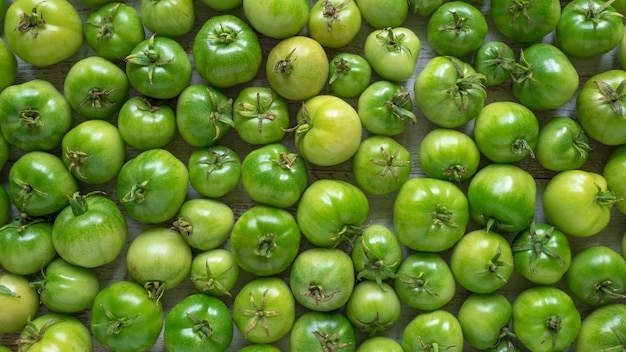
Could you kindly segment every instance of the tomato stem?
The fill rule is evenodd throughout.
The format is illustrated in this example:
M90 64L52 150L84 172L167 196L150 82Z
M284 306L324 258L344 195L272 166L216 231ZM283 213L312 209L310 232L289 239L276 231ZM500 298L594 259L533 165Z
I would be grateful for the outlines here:
M403 43L406 37L405 33L395 34L393 28L387 26L387 28L380 30L380 32L376 34L376 38L380 44L386 48L390 52L400 53L404 51L408 53L409 56L414 56L410 49L405 45Z
M448 88L446 92L453 97L459 113L462 114L466 114L469 109L470 100L469 93L471 91L478 91L485 95L486 95L486 91L485 86L486 76L480 73L475 73L465 76L465 74L458 62L450 57L448 57L455 67L458 78L454 85Z
M233 268L230 266L221 273L214 276L210 268L209 262L208 258L205 262L206 276L194 277L191 278L192 281L204 281L203 291L209 291L215 289L221 293L231 297L231 293L224 287L218 277L224 276Z
M404 160L397 160L400 152L400 148L396 149L393 154L390 155L384 147L385 146L381 146L380 149L382 155L382 159L371 159L370 161L375 164L384 167L382 171L379 176L379 178L384 178L387 174L391 173L394 179L397 181L399 180L399 174L398 170L404 167L410 167L410 161Z
M601 81L594 81L596 84L602 96L601 100L609 103L614 113L619 117L624 117L624 105L623 100L626 99L626 93L624 93L624 89L626 86L626 79L621 81L616 90L614 90L611 85L605 82Z
M339 4L335 5L328 0L325 0L324 4L324 8L322 13L325 18L327 18L327 26L328 32L332 32L333 23L335 21L341 25L344 25L340 17L340 11L350 4L349 0Z
M239 103L239 109L237 109L237 112L240 116L250 118L258 118L258 132L262 133L263 126L266 121L271 121L275 120L276 116L272 111L268 111L271 107L273 103L273 90L269 89L269 95L266 99L262 99L261 94L257 91L256 98L256 104L252 104L245 102Z
M195 315L191 313L186 312L187 317L192 321L194 325L192 329L193 332L200 336L200 340L204 342L209 339L219 343L223 341L217 337L214 333L209 321L205 320L201 320Z
M431 295L437 297L439 297L438 293L434 291L430 285L429 285L428 281L425 277L425 273L421 272L416 276L406 274L406 278L400 278L401 282L409 287L416 289L418 292L422 290Z
M210 175L217 170L223 168L225 164L234 162L238 161L234 157L230 156L227 152L210 148L208 154L197 162L200 164L208 165L206 174L204 179L208 180Z
M307 297L312 297L316 304L327 301L333 298L335 294L339 292L338 290L330 292L326 292L325 288L321 285L314 282L310 282L308 286L307 291L301 292L300 291L300 295Z
M317 339L320 343L323 351L326 352L338 352L340 348L344 348L350 346L353 342L340 342L341 337L338 333L332 334L333 335L315 329L312 333Z
M20 32L30 32L31 36L35 39L38 35L38 28L45 25L46 23L42 13L38 14L36 9L46 1L44 0L34 6L31 14L23 13L20 14L20 20L15 28L17 30Z
M60 317L50 319L45 322L41 327L42 328L37 328L33 322L29 318L26 325L24 329L25 335L17 339L15 343L18 345L18 351L23 351L43 338L44 335L47 329L54 324L65 321L66 320Z
M267 258L271 258L273 252L278 246L276 242L276 236L271 232L258 238L258 245L254 252L257 256L259 256Z
M329 80L329 84L332 85L340 76L345 75L349 72L352 68L349 62L344 58L340 58L340 59L333 62L333 64L335 68Z
M291 52L283 59L277 61L274 66L274 71L275 73L284 74L290 74L293 68L293 63L297 60L297 56L293 56L297 48L293 48Z

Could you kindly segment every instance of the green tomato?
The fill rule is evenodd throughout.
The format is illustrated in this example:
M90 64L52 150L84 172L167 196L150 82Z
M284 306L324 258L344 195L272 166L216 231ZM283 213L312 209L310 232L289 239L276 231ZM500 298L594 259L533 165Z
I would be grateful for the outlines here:
M83 22L76 8L69 2L65 0L21 0L12 2L7 10L4 22L4 32L8 46L17 56L30 65L42 67L53 65L69 58L78 52L83 42Z
M231 191L239 184L241 177L241 159L235 151L225 146L217 146L206 148L201 148L193 151L188 160L188 169L191 186L200 194L206 197L213 198L218 198L227 194Z
M580 330L581 324L581 316L572 299L565 291L553 286L537 286L526 289L517 295L512 304L512 321L514 332L521 343L531 351L562 351L567 349L574 341Z
M311 5L309 1L297 0L243 0L243 10L245 16L253 28L260 33L271 38L282 39L297 35L306 26L309 16Z
M279 208L287 208L295 205L308 185L308 169L304 159L295 153L291 152L283 143L272 143L260 147L247 154L242 163L241 170L241 179L243 188L255 202Z
M502 337L512 333L508 327L512 317L512 306L508 299L501 293L497 292L488 294L472 294L466 298L461 305L458 312L458 319L463 331L463 335L470 345L478 349L483 350L496 346Z
M580 351L609 351L613 349L623 348L625 343L623 337L626 333L626 305L618 303L614 303L594 309L582 322L579 334L577 336L575 342L576 349Z
M396 191L402 187L409 178L411 169L411 156L407 149L390 136L372 135L361 142L357 151L353 157L353 172L356 184L367 193L372 194L387 194Z
M18 65L17 60L14 53L10 50L4 40L0 40L0 62L4 62L0 68L1 75L0 76L0 92L9 86L15 83L17 76Z
M358 96L370 85L372 74L372 70L368 61L362 56L345 52L338 54L331 59L329 63L329 80L328 82L333 93L342 98L353 98Z
M409 6L409 11L412 11L413 14L426 17L431 15L435 10L443 4L443 0L408 0Z
M476 72L483 74L486 78L485 85L492 86L503 84L511 79L511 71L516 59L515 54L509 45L501 41L486 41L475 51L473 58L473 66Z
M230 236L230 249L236 262L239 267L257 276L268 276L280 273L287 269L296 257L300 246L300 230L293 215L287 211L282 209L259 205L246 210L237 220Z
M474 53L483 43L488 31L486 19L480 10L470 3L462 1L451 1L443 4L436 9L430 17L427 26L427 37L434 50L440 55L446 55L460 58L468 56Z
M243 0L202 0L203 3L209 7L217 11L224 12L232 10L242 6L243 2Z
M278 142L282 140L288 127L290 118L290 114L286 100L279 95L274 94L271 88L255 86L253 87L247 87L241 90L233 103L233 121L237 132L240 138L246 142L255 145L261 145Z
M0 265L9 272L19 275L31 275L39 272L54 259L57 255L52 239L52 222L46 220L42 218L38 219L30 219L26 216L20 216L0 228Z
M405 183L400 190L395 200L393 217L395 230L399 241L404 245L416 251L439 252L453 247L464 234L469 221L469 212L468 199L459 187L448 181L429 178L412 178Z
M589 142L589 138L579 123L574 119L564 116L557 116L550 119L540 128L535 149L535 157L542 167L552 171L562 171L581 168L585 165L588 159L591 148Z
M354 329L344 314L336 311L332 312L324 312L308 311L297 318L290 333L290 351L295 352L322 352L335 350L345 352L355 352L356 341Z
M140 7L142 21L145 27L151 32L160 36L172 38L179 37L191 31L195 22L195 15L194 2L191 0L142 0ZM173 16L174 12L177 15Z
M420 143L419 150L419 161L421 169L428 177L460 183L470 178L477 172L480 160L480 152L474 140L466 134L460 131L452 129L436 128L426 134Z
M347 161L355 154L359 147L362 135L362 125L357 111L348 103L341 98L329 95L317 95L305 101L296 116L298 123L295 132L295 144L300 154L306 160L319 166L333 166Z
M485 76L476 72L471 65L453 57L438 56L431 59L419 73L414 83L415 102L417 106L428 120L442 127L449 128L461 127L479 114L485 104L486 92L484 85Z
M217 248L199 253L193 258L190 273L191 279L195 288L200 292L208 295L217 296L232 296L230 292L235 286L239 277L240 268L235 261L232 252L226 249Z
M436 310L431 312L426 312L419 314L408 323L404 328L401 339L404 351L413 351L417 352L437 350L437 349L456 352L463 351L463 333L458 319L452 314L444 310Z
M393 327L400 317L401 309L401 304L397 295L390 284L383 282L380 285L372 281L362 281L356 284L350 297L345 306L345 313L348 319L356 329L370 336L388 330Z
M261 67L262 59L261 46L256 32L243 20L233 15L225 14L211 17L204 23L195 36L192 50L196 68L199 75L211 85L218 87L229 87L248 82L254 78Z
M312 183L304 192L297 206L296 213L297 222L304 236L313 244L320 247L335 247L345 240L349 240L360 232L369 212L369 202L364 193L357 187L345 181L328 179L321 179Z
M66 99L51 82L39 79L34 79L23 83L10 86L4 89L0 94L0 126L3 135L7 142L26 152L37 150L49 151L59 146L64 135L72 126L72 108Z
M494 25L497 30L505 36L518 42L527 43L535 42L547 35L555 29L559 21L561 13L561 6L559 0L548 0L536 1L524 0L520 1L506 0L495 0L491 3L490 10L490 14L494 21Z
M358 99L357 111L362 123L363 127L371 133L381 135L394 136L404 132L410 122L417 123L417 117L412 113L413 107L410 92L403 86L397 83L381 80L373 83L366 88L360 95Z
M488 231L480 229L470 232L461 238L452 250L450 258L450 267L458 283L466 289L474 293L485 294L494 292L506 285L511 277L514 269L514 261L512 251L508 241L501 235L492 231Z
M176 131L176 122L174 109L163 102L159 101L154 101L142 96L135 96L130 98L123 104L118 113L117 126L122 139L130 146L141 151L163 148L174 138Z
M0 303L4 309L0 313L0 332L5 333L18 331L24 328L28 322L34 320L39 308L39 297L36 290L29 285L29 280L20 275L4 272L0 274Z
M366 339L362 342L356 350L356 352L376 352L380 351L393 352L402 352L404 351L401 345L394 339L389 337L383 336L374 336Z
M177 230L190 247L203 251L214 249L222 245L227 239L230 234L235 222L235 217L232 209L226 204L218 200L203 198L188 199L183 203L173 224L173 228Z
M131 51L138 44L145 39L145 34L143 25L138 11L132 6L119 2L106 2L96 9L89 13L85 23L85 38L89 46L101 57L108 60L123 60Z
M358 34L361 27L362 20L361 11L354 0L325 0L317 1L311 8L307 25L307 32L309 36L317 41L323 46L329 48L339 48L348 45Z
M233 339L233 327L231 319L231 314L226 304L217 298L198 293L184 297L167 313L164 325L163 339L167 350L172 352L179 351L206 351L223 352L227 350Z
M93 351L94 347L91 335L86 326L79 320L75 317L63 314L48 313L38 317L28 324L26 328L21 333L17 343L19 351L41 352L46 351L67 351L88 352Z
M358 5L363 18L370 26L376 29L380 29L400 26L404 22L408 15L408 2L400 0L388 0L384 1L370 0L357 0L357 5Z
M409 28L403 27L387 27L384 29L374 30L366 37L364 47L364 56L376 73L384 79L397 82L407 80L413 75L418 61L421 48L421 43L419 38L415 32Z
M382 281L388 279L396 277L396 272L402 261L403 257L402 247L395 235L388 227L378 224L374 224L365 228L362 233L355 241L352 250L351 255L355 270L357 273L357 279L375 280L378 285L382 288Z

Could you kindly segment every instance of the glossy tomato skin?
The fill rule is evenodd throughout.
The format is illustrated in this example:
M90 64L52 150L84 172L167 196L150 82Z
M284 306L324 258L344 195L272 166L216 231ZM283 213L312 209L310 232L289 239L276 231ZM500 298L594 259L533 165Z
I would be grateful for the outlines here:
M230 236L230 249L238 266L245 270L258 276L267 276L277 274L287 269L297 255L300 247L300 230L293 215L285 210L268 206L258 205L247 210L237 219Z
M359 95L357 109L360 118L364 128L373 134L390 136L394 136L403 132L411 122L415 124L418 120L413 113L413 105L410 93L405 87L398 83L383 80L379 80L370 85Z
M611 215L611 210L618 199L612 191L608 190L606 180L601 174L580 170L568 170L559 173L550 180L545 188L542 200L544 212L549 222L568 235L579 237L589 237L597 234L608 225Z
M463 350L463 333L458 319L452 314L444 310L434 310L436 311L426 312L419 314L406 325L402 333L401 342L405 351L430 351L433 347L457 352Z
M274 93L271 88L256 86L243 88L233 102L233 120L235 125L235 129L241 139L248 143L255 145L261 145L279 142L282 140L289 125L290 116L287 101L279 95Z
M510 321L512 317L512 306L508 299L502 293L496 292L488 294L472 294L465 299L459 308L458 317L465 338L471 346L481 350L485 350L496 345L500 341L502 332L508 330Z
M506 285L512 275L514 268L513 266L514 262L512 251L509 242L502 236L496 232L480 229L471 232L462 237L452 250L450 258L450 267L457 281L465 288L474 293L485 294L494 292Z
M375 29L381 29L389 27L395 27L400 26L404 22L408 15L408 2L397 0L375 1L377 0L358 0L356 1L365 22Z
M616 251L604 245L592 245L575 254L572 260L570 268L565 277L568 289L575 298L588 305L592 306L596 306L618 302L626 296L626 260Z
M555 116L549 120L540 128L535 151L535 156L540 165L549 170L558 172L573 169L578 169L584 166L588 159L591 148L589 144L589 138L578 122L571 118L564 116Z
M157 340L164 324L164 313L160 301L150 298L147 291L140 285L134 282L121 280L114 283L102 289L95 298L93 303L90 324L92 334L101 344L107 348L118 351L132 351L149 349Z
M202 252L194 256L191 267L190 276L194 286L200 293L218 297L223 296L232 296L230 291L233 289L239 277L240 269L235 261L231 251L220 248L214 249Z
M156 149L165 147L173 138L176 132L176 122L174 109L170 106L161 101L154 101L142 96L135 96L128 99L121 107L118 113L117 126L122 139L130 146L138 150L143 151L150 149Z
M478 115L485 104L486 92L484 85L485 76L478 74L471 65L454 57L436 56L430 60L418 75L414 83L415 103L422 111L427 119L441 127L452 128L463 126Z
M396 352L403 352L402 345L394 339L389 337L383 336L374 336L366 339L360 344L356 350L358 352L375 352L379 351Z
M154 35L137 44L124 59L126 63L126 72L131 86L140 93L146 96L157 99L169 99L178 96L189 84L192 72L191 63L184 48L175 40L165 37L158 37Z
M19 275L31 275L39 272L55 258L57 254L52 241L52 222L42 219L36 219L30 220L26 217L21 216L9 222L0 229L0 265L9 272Z
M626 194L626 184L621 176L626 168L626 147L619 146L612 151L606 163L602 172L602 175L607 182L607 187L614 192L617 197L625 198ZM626 213L626 202L622 201L618 201L615 205L618 210L623 213Z
M177 100L176 107L176 123L178 132L186 142L192 146L199 147L204 147L212 145L219 141L234 127L233 116L233 101L229 98L220 90L216 87L204 84L194 84L184 88Z
M626 314L626 305L619 303L615 303L599 307L593 310L588 316L583 319L580 331L575 340L575 346L577 351L589 351L594 350L598 351L621 347L625 344L622 338L626 332L625 328L626 324L625 320Z
M528 349L534 351L554 351L565 350L573 343L580 330L581 322L581 316L572 299L565 291L553 286L536 286L524 290L515 298L512 304L512 320L513 328L518 339Z
M473 131L476 144L483 155L492 161L498 163L513 163L534 155L534 150L536 146L539 132L539 122L535 115L530 109L519 103L503 101L498 101L486 105L480 112L476 118Z
M164 37L175 38L183 35L191 31L195 22L195 12L193 0L142 0L140 7L142 21L145 27L151 32ZM171 16L174 12L177 16Z
M145 34L143 25L138 11L133 7L121 2L108 2L89 13L85 23L85 39L90 47L101 57L113 61L121 61L128 55L135 46L145 39Z
M356 276L354 272L353 263L350 256L342 250L337 248L321 248L315 247L303 251L295 258L291 268L289 280L290 289L297 302L310 310L326 312L338 309L345 305L353 292Z
M475 51L472 65L477 72L485 75L485 85L494 86L502 84L510 80L511 76L510 71L515 63L515 54L512 49L508 44L501 41L494 40L485 42Z
M364 91L370 84L372 76L372 69L370 64L363 56L346 52L342 52L333 57L329 63L329 80L328 82L333 93L342 98L351 98L356 97Z
M295 300L287 284L281 279L274 277L254 279L243 286L234 299L232 315L234 323L240 333L249 341L255 343L272 343L284 336L291 330L295 320Z
M164 324L164 330L163 335L164 343L168 351L208 351L222 352L227 350L233 339L233 327L231 319L231 314L226 304L217 298L198 293L187 296L179 301L167 314Z
M410 154L407 149L390 136L374 135L365 139L361 142L357 151L353 157L353 172L356 184L367 193L372 194L386 194L399 190L409 178L411 166Z
M171 220L177 213L185 200L189 183L189 174L184 164L170 152L164 149L153 149L142 152L126 162L122 167L117 177L116 192L117 198L130 216L139 221L147 223L157 223Z
M606 6L604 1L577 0L569 2L562 10L555 34L560 47L566 55L576 57L589 57L603 54L611 50L617 46L621 40L624 32L624 26L622 22L622 16L611 6Z
M428 40L431 44L434 50L440 55L447 55L461 58L473 54L482 44L487 34L487 23L485 18L481 11L473 5L469 3L461 1L451 1L441 5L436 9L430 17L427 27L427 32Z
M305 100L319 94L325 86L329 71L328 58L324 49L318 42L309 37L299 35L283 39L274 46L268 54L265 69L269 85L276 93L289 100ZM304 2L301 0L291 0L298 2Z
M8 45L14 53L27 63L34 66L45 67L58 63L67 59L78 52L83 42L83 24L80 16L72 4L65 0L47 0L42 2L38 0L22 0L12 2L7 10L4 25L4 31Z
M458 186L448 181L429 178L414 178L407 181L400 190L394 203L394 227L399 241L406 246L416 251L438 252L451 248L463 236L469 221L469 207L467 198Z
M28 327L23 330L18 341L18 350L34 352L70 350L75 351L86 352L93 351L94 348L92 338L88 328L78 319L70 315L53 313L48 313L38 317L31 322Z
M346 305L346 315L348 319L356 329L370 336L388 330L394 326L400 317L401 309L401 304L397 295L391 286L383 281L379 286L376 282L370 281L362 281L356 284L350 297Z
M107 264L115 260L121 252L126 243L128 235L128 229L126 219L114 201L103 195L81 195L77 193L70 198L70 204L61 211L54 220L52 231L52 239L56 250L60 256L71 264L88 268L93 268ZM89 256L84 255L86 251L90 252Z
M415 252L404 258L396 273L396 277L394 281L394 289L402 302L413 308L424 311L432 311L441 308L451 301L456 292L456 282L452 272L448 264L439 253L419 252Z
M218 200L201 197L187 200L183 203L173 224L173 226L180 234L190 247L203 251L217 248L225 242L230 234L235 221L235 217L232 209L226 204Z
M309 1L301 0L290 0L286 1L278 0L243 0L243 10L246 17L252 27L260 33L266 36L277 39L282 39L297 35L306 26L309 16L311 5Z
M496 229L502 232L518 232L528 227L534 218L537 188L535 180L528 172L512 164L489 164L477 172L471 180L467 192L470 216L476 223L489 229Z
M322 352L333 348L348 352L354 352L356 347L356 341L354 329L344 314L339 312L324 312L308 311L297 318L290 333L290 350L294 352L301 351L313 352L315 351Z
M572 252L570 243L565 233L548 224L542 223L537 224L533 223L529 228L518 233L513 239L511 243L513 253L515 270L528 280L536 284L543 285L549 285L557 283L566 273L571 266Z
M29 281L23 276L6 272L0 273L0 302L5 309L0 313L0 332L5 333L19 331L24 328L29 320L34 320L39 308L39 297L36 290L29 285Z
M252 199L259 203L280 208L286 208L295 205L308 185L308 170L305 160L299 155L290 151L288 147L281 143L272 143L257 148L246 155L242 162L241 179L243 188Z
M372 224L364 229L362 233L355 241L351 253L354 268L357 273L357 279L373 280L382 288L382 280L384 280L396 277L396 272L402 261L403 257L402 247L400 243L393 232L386 226L378 224Z
M62 160L77 180L87 184L102 184L114 180L125 161L126 153L126 146L117 127L111 123L101 120L87 120L77 125L65 134L61 142L61 146L63 151Z
M126 263L130 276L141 285L154 285L157 289L170 290L180 285L188 276L191 269L193 257L191 249L179 234L163 227L154 227L142 231L131 242L126 255Z
M360 232L369 212L369 202L362 190L346 181L326 179L321 179L312 183L304 192L297 206L296 213L296 218L303 235L313 244L320 247L335 247L344 241L350 239Z
M243 2L243 0L203 0L202 2L209 7L217 11L224 12L232 10L242 6Z
M69 263L61 258L57 258L48 265L45 270L45 274L42 280L31 283L38 290L42 304L52 311L67 314L77 313L91 307L92 303L100 288L98 276L90 269L76 266Z
M206 197L213 198L218 198L227 194L239 184L241 177L241 159L235 151L228 147L220 145L204 148L200 148L194 151L189 157L187 165L192 187L200 194Z
M622 129L626 125L623 119L624 113L623 107L626 102L626 98L623 93L624 87L622 83L626 80L626 71L622 70L610 70L593 75L583 85L576 99L576 109L578 120L580 124L589 137L609 146L616 146L626 143L626 139L618 130Z
M9 183L8 190L11 203L15 205L18 210L34 217L49 215L59 212L69 204L68 200L78 189L77 182L65 166L60 158L51 153L39 151L32 151L21 156L11 167L9 171Z
M219 87L229 87L248 82L254 78L261 66L262 58L261 46L256 32L243 20L233 15L225 14L212 17L206 20L195 36L192 52L198 74L210 84Z
M305 101L299 110L296 118L298 122L295 132L295 141L296 147L304 159L319 166L333 166L344 162L351 158L357 151L361 141L362 131L362 124L357 112L351 105L341 98L330 95L318 95Z
M361 11L354 0L342 1L344 0L328 0L326 1L318 1L311 8L308 20L307 27L308 35L320 43L322 46L330 48L338 48L343 47L350 43L357 35L361 27L362 20Z
M3 135L7 142L26 152L37 150L49 151L55 148L60 144L64 134L69 130L72 124L72 112L70 104L54 85L48 81L40 79L35 79L22 83L13 85L6 88L0 93L0 126Z
M74 110L83 116L89 119L107 119L117 112L128 97L129 87L129 83L125 73L120 67L108 60L98 56L92 56L81 59L71 67L66 76L64 82L64 95Z
M0 68L1 75L0 76L0 92L9 86L15 83L17 76L17 68L18 70L17 60L14 53L9 49L4 39L0 41L0 61L4 63Z
M397 26L378 29L373 31L366 37L364 47L364 56L376 73L384 79L397 82L408 80L413 75L418 61L421 48L421 41L415 32L411 28Z
M437 179L460 183L470 178L477 172L480 160L480 152L474 140L469 136L463 132L453 129L435 128L426 134L420 143L419 150L419 161L422 171L429 177Z
M556 27L560 18L561 10L560 2L557 0L535 1L525 1L516 2L509 0L495 0L490 7L490 15L494 20L494 24L497 30L507 37L519 42L526 43L535 42L554 30Z
M568 57L557 47L548 43L535 43L521 51L518 65L513 72L513 95L524 105L533 110L539 110L556 109L566 104L574 96L579 84L579 75ZM546 96L551 97L546 100Z

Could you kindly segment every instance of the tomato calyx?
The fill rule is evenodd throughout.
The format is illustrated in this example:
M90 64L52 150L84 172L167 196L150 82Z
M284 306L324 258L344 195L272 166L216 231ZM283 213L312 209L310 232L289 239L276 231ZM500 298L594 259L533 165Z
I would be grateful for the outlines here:
M87 95L84 100L83 99L79 105L80 107L88 105L93 109L102 109L102 108L114 106L116 104L108 99L109 95L119 90L119 88L115 88L107 90L101 90L97 88L91 88L87 93Z
M38 28L47 24L44 18L42 13L37 13L37 7L46 1L43 0L34 7L31 14L23 13L20 14L20 20L15 28L17 30L20 32L30 32L31 36L35 39L38 35Z
M151 85L153 81L153 74L155 67L159 66L163 66L170 63L175 59L171 58L167 59L166 58L162 58L159 51L155 50L154 45L154 41L156 34L154 34L149 38L148 45L148 49L144 49L139 52L135 54L128 55L124 60L124 62L138 65L143 66L148 66L148 80Z
M205 319L202 320L192 313L186 312L186 316L192 321L194 325L192 329L193 332L198 335L203 342L209 340L209 339L217 343L222 343L222 339L218 339L220 338L213 332L213 329L208 321Z
M237 40L237 31L231 27L225 26L221 23L220 24L213 26L213 30L208 35L206 39L211 43L217 45L222 45L226 46L233 42Z
M130 191L125 194L120 201L124 203L134 202L135 201L138 203L143 203L145 200L145 189L151 180L150 178L140 183L133 185L130 190Z
M232 118L232 106L233 102L232 97L225 101L220 101L215 93L208 87L206 87L208 94L210 100L214 108L211 112L209 118L215 127L215 135L213 139L215 141L221 139L221 130L220 123L226 124L234 128L235 126L234 122Z
M514 65L511 71L512 78L515 83L521 83L527 80L534 80L533 75L533 67L531 62L527 61L524 55L524 51L522 48L520 51L520 58L518 62Z
M395 34L393 28L387 27L376 34L376 38L381 46L384 46L389 52L393 52L397 53L406 52L411 56L413 56L413 54L408 46L403 43L406 37L406 33Z
M107 335L117 335L121 333L125 327L132 326L133 322L139 315L139 312L133 316L127 317L117 317L102 304L99 305L100 309L102 309L106 316L109 321L98 324L94 324L95 327L102 326L107 326Z
M614 282L609 279L599 282L594 282L594 288L592 292L587 296L587 301L594 302L598 302L598 304L603 304L608 297L609 300L626 299L626 294L624 294L624 289L620 287L615 287Z
M458 164L454 165L451 165L446 169L442 173L447 177L449 181L454 181L458 183L462 183L463 177L467 172L469 170L465 166Z
M393 116L398 118L403 121L406 119L410 119L413 124L417 124L417 118L411 110L402 107L406 105L411 102L410 92L408 90L404 90L393 95L392 99L384 102L384 105L391 108Z
M365 240L361 239L363 248L363 252L367 260L364 264L364 268L357 275L357 279L361 280L365 277L370 275L374 276L376 282L379 288L384 292L385 292L382 282L384 278L396 278L397 276L395 272L391 268L397 266L399 261L397 260L391 263L387 263L376 255L368 246Z
M555 260L562 265L566 264L565 260L557 253L548 247L548 245L552 237L552 233L556 229L554 226L550 227L544 235L540 239L537 235L536 226L534 222L530 225L530 233L529 231L530 240L525 242L521 242L511 247L513 253L524 252L529 252L529 265L531 273L535 273L539 261L542 255L545 255Z
M24 330L26 334L23 336L17 339L15 343L18 345L18 351L23 351L28 349L32 345L36 343L42 339L47 329L51 326L57 323L65 321L65 319L59 317L47 320L41 327L42 328L37 328L35 324L29 318Z
M114 5L111 9L108 17L103 17L97 22L86 22L87 25L93 26L98 28L96 38L96 42L99 43L103 38L106 39L112 38L115 32L113 24L114 18L116 13L118 9L122 3L120 2Z
M558 336L561 329L561 319L557 317L553 316L552 316L550 317L549 317L546 323L546 328L547 328L551 338L552 342L552 346L555 347L557 343ZM545 338L543 342L541 343L545 342Z
M267 258L271 258L273 252L278 246L276 242L276 236L271 232L259 237L258 244L257 248L255 248L254 253L258 256Z
M244 117L252 119L254 118L258 119L258 129L259 133L262 133L263 125L264 121L271 121L275 120L276 116L272 111L268 111L273 103L273 90L270 89L268 98L262 99L261 94L257 91L256 98L256 103L255 105L245 102L241 102L237 111L238 114Z
M433 221L433 225L438 226L445 226L456 227L459 225L452 220L453 216L453 212L440 204L436 204L434 213L432 211Z
M178 217L173 223L171 228L170 229L175 232L177 232L182 235L187 237L191 235L191 233L193 230L193 225L182 217Z
M531 7L532 1L530 0L512 0L512 4L506 9L513 14L512 19L512 23L516 23L519 19L522 15L530 24L531 19L527 8Z
M143 286L149 299L154 301L157 306L160 306L160 301L166 289L166 283L159 281L152 281L146 282Z
M322 13L325 18L327 18L327 24L328 32L332 31L333 22L335 21L343 26L344 24L340 17L340 11L349 5L351 1L345 1L337 5L332 4L329 0L324 1L324 8Z
M623 200L624 199L617 196L616 196L614 192L609 190L605 191L603 191L599 185L595 184L593 184L597 187L598 192L594 198L593 202L599 204L599 205L608 206L610 207L614 205L618 202Z
M105 193L101 191L94 191L88 193L84 195L80 194L80 192L76 192L70 196L68 195L69 204L71 208L72 212L74 216L80 216L88 211L88 207L87 198L93 195L105 195Z
M339 349L347 347L351 345L351 342L340 342L341 337L338 333L332 334L333 335L323 332L316 329L312 333L320 343L324 352L335 352L339 351Z
M221 293L226 295L232 297L231 293L224 287L219 279L221 276L225 276L232 268L232 266L229 267L221 273L215 276L211 271L208 259L205 262L206 276L191 277L191 281L203 281L203 291L209 291L215 289Z
M35 109L30 108L20 111L19 121L21 125L25 127L30 130L38 127L42 127L45 125L41 118L41 113Z
M419 339L422 350L429 352L436 352L443 351L451 349L453 349L457 346L451 345L446 347L442 346L439 346L439 343L435 342L431 343L425 343L421 335L417 337Z
M405 278L401 278L400 280L403 284L407 286L415 289L420 292L423 291L427 293L432 296L439 297L438 293L432 289L428 282L428 279L425 278L425 272L420 272L417 276L408 274L405 275Z
M281 59L276 62L274 66L274 72L280 74L290 74L293 68L293 63L297 60L297 56L293 56L297 48L294 47L284 59Z
M16 178L12 180L20 189L15 198L17 202L21 202L22 209L25 208L31 196L36 195L44 196L48 194L35 188L28 182Z
M446 23L448 24L443 25L438 28L441 31L451 32L458 36L466 33L471 31L471 27L467 23L469 17L460 16L456 11L448 11L448 13L452 15L453 19L452 22Z
M205 177L206 180L208 180L211 174L217 170L223 168L226 164L236 162L237 160L226 152L210 148L206 156L203 156L198 162L199 164L208 165Z
M602 96L601 100L609 103L614 113L619 117L624 117L624 104L622 100L626 99L626 94L624 91L626 84L626 79L621 81L616 90L614 90L611 85L606 82L600 81L594 81L596 84Z
M348 61L344 58L343 57L338 60L334 60L333 64L335 68L334 71L329 80L329 84L332 85L337 79L343 75L347 75L350 71L352 67Z
M607 8L615 1L611 0L605 2L601 5L596 7L593 0L588 0L588 6L584 8L579 6L574 6L578 11L582 12L587 20L591 21L596 24L597 24L604 20L604 17L609 16L616 16L624 18L622 14L616 11L611 11Z
M508 282L507 278L502 275L499 271L500 268L506 266L511 266L511 263L504 262L499 260L500 257L502 252L501 251L501 247L498 243L497 250L497 251L493 258L492 258L488 264L488 269L484 272L487 273L494 274L498 279L504 281L505 283Z
M572 135L573 145L574 148L582 158L585 158L588 154L591 149L592 149L589 143L588 142L588 138L585 133L583 129L579 129L577 133L574 135Z
M380 322L380 315L377 311L375 318L372 322L363 322L358 319L354 318L354 323L357 329L371 337L372 336L381 331L385 331L392 327L395 323L395 321L392 321L385 323Z
M516 140L515 140L511 146L511 151L512 149L513 153L521 157L524 156L529 156L534 159L535 158L535 154L532 148L528 142L525 139L521 138Z
M327 292L323 286L318 284L314 282L310 282L308 286L307 291L300 292L300 295L307 297L312 297L316 304L318 305L323 302L331 300L335 295L335 294L339 293L339 289L331 292Z
M446 93L452 95L453 97L459 113L464 114L468 111L470 103L469 91L474 90L478 90L485 94L486 94L485 86L486 76L480 73L473 73L466 77L463 71L457 60L453 60L452 57L448 57L455 67L458 77L456 83L447 89Z
M400 150L398 147L391 156L384 147L385 146L381 146L380 150L383 157L382 159L371 159L370 161L375 164L384 167L378 178L382 178L386 176L390 173L396 181L399 180L399 176L398 171L401 168L406 166L410 164L410 161L406 160L398 160Z
M21 296L13 291L7 287L3 285L0 285L0 294L15 298L20 298Z
M278 159L272 159L272 163L273 163L284 169L289 170L293 170L293 167L299 157L298 154L294 153L281 152Z
M81 170L81 166L93 156L90 154L82 151L76 150L71 150L67 147L65 152L65 156L68 160L70 162L68 166L69 171L75 170L77 174L81 178L86 178Z
M254 297L252 292L249 293L249 297L250 303L255 309L238 309L242 314L249 317L253 317L248 326L243 337L247 338L251 331L259 324L260 324L265 333L270 337L269 327L267 321L267 317L270 317L279 315L282 313L279 311L268 311L265 307L266 303L267 289L262 294L261 302L257 303Z
M136 106L138 110L145 111L152 113L160 110L159 104L154 104L147 98L143 96L138 97L139 101Z
M512 340L518 337L515 334L508 326L505 326L501 328L497 341L492 347L495 348L501 344L504 343L508 344L507 345L507 351L512 351L512 352L516 350Z

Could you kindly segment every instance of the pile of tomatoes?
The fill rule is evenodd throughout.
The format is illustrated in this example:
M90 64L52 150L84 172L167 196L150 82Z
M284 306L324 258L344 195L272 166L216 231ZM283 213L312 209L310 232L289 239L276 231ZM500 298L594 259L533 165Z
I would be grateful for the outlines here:
M105 0L0 0L3 39L0 43L0 164L3 170L0 205L0 342L22 351L74 350L142 351L163 348L169 351L461 351L470 349L495 351L612 350L626 349L626 238L615 224L626 214L626 37L624 29L625 1L490 0L485 2L425 0L145 0L118 2Z

